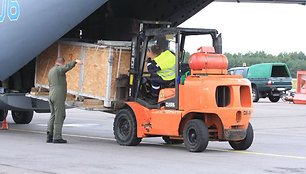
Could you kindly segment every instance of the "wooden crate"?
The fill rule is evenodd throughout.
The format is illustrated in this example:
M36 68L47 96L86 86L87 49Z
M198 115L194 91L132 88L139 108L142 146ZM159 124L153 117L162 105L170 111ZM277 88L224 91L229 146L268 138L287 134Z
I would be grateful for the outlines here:
M68 93L75 95L87 97L95 99L103 100L104 106L110 107L111 103L115 98L116 94L116 78L122 74L128 75L128 71L130 66L130 42L107 41L103 41L98 44L92 44L77 42L60 41L55 43L48 48L37 57L36 66L35 87L41 87L48 88L48 71L52 68L57 57L63 57L66 61L66 63L72 60L79 59L83 60L83 65L79 66L78 65L66 74Z

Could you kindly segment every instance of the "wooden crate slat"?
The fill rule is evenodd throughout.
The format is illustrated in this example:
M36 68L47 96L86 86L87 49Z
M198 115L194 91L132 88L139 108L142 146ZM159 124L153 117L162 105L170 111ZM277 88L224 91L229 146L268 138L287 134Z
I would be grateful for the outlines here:
M68 93L77 94L85 94L82 96L90 96L91 98L102 99L106 98L107 85L109 62L110 47L98 45L77 42L57 42L52 45L48 48L42 53L38 56L36 64L36 78L35 82L36 86L48 86L48 73L50 69L54 66L55 59L59 56L65 58L66 63L72 60L79 59L83 58L84 62L83 67L77 65L73 70L69 71L66 75L67 79L67 83ZM110 95L111 99L114 99L116 91L116 78L118 74L128 74L130 63L130 50L126 49L127 48L122 49L117 47L111 47L114 49L113 53L113 58L112 75ZM118 67L120 51L121 49L121 56L120 61L119 70L118 72Z

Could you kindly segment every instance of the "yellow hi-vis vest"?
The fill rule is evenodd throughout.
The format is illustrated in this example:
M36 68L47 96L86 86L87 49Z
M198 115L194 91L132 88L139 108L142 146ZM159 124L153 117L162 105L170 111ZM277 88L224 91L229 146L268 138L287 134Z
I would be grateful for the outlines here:
M160 68L161 70L157 72L157 76L158 74L163 80L167 81L175 79L175 56L168 50L167 50L163 52L158 56L154 59L154 60Z

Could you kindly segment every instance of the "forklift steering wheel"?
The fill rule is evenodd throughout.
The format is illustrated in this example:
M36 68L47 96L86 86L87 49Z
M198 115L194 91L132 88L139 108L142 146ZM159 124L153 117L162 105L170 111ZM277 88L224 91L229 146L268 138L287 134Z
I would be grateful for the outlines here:
M140 91L143 97L149 97L151 94L151 82L150 77L143 77L142 80L140 88Z

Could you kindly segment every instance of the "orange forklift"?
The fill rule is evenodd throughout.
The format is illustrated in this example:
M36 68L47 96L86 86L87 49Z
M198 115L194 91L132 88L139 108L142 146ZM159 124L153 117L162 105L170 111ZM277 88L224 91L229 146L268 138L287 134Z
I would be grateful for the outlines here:
M191 152L201 152L206 149L209 141L228 141L231 147L236 150L245 150L249 148L253 141L253 129L250 120L253 109L252 105L251 88L250 82L240 76L232 75L227 75L228 60L222 53L222 38L216 29L203 29L175 28L165 27L163 28L142 30L132 41L132 52L129 78L128 99L125 103L125 106L118 111L114 120L113 129L116 140L118 144L126 146L134 146L139 144L143 138L150 137L162 137L166 144L179 144L184 143L185 147ZM167 39L169 50L175 54L176 58L176 64L175 68L176 78L173 85L163 86L159 93L158 102L152 103L146 93L150 93L147 89L150 85L143 83L143 77L149 76L147 75L145 62L147 50L152 42L159 42L155 39L161 36ZM203 35L205 39L210 39L211 47L200 47L191 57L187 50L190 46L194 46L193 38L201 38Z

